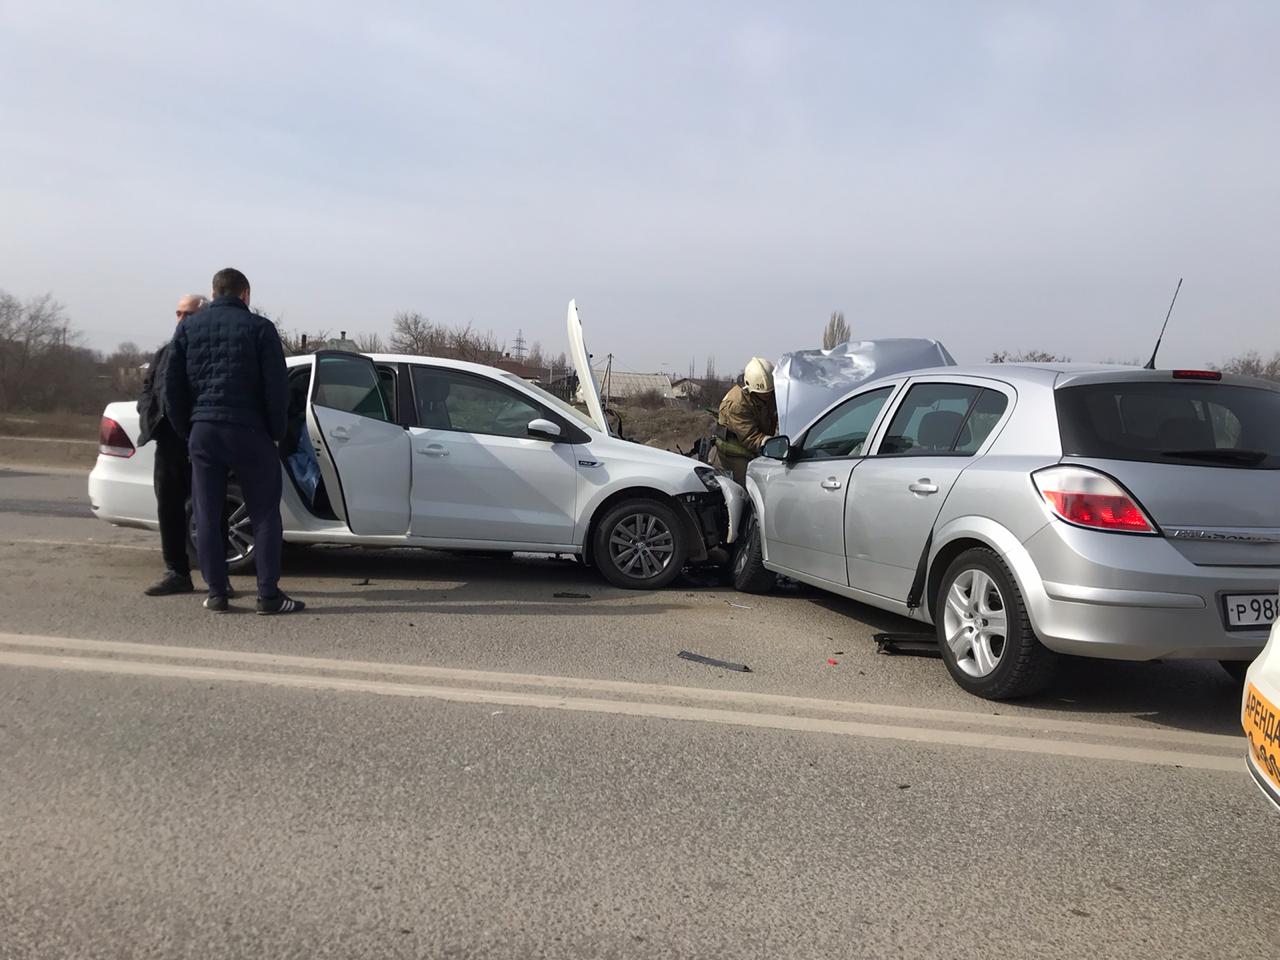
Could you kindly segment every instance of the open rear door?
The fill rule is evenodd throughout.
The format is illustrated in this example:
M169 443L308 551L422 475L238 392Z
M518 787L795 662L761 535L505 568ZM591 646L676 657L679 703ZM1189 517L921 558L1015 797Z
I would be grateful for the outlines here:
M354 534L369 536L407 536L410 524L410 440L407 430L395 421L394 412L381 387L373 360L358 354L325 351L315 355L308 407L309 423L321 469L335 506Z
M589 415L598 429L608 435L609 430L600 397L599 388L595 381L590 361L590 355L586 350L582 326L576 305L576 300L571 300L568 305L567 330L570 354L578 378L580 391Z

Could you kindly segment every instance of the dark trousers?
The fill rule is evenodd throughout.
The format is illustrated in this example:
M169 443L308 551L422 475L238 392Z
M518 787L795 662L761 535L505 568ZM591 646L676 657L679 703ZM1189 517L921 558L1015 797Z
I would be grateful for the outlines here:
M234 474L241 489L253 529L259 597L270 598L278 594L282 541L280 506L282 490L281 463L276 445L264 430L204 421L193 423L189 439L189 452L192 465L192 493L196 524L197 552L202 573L212 595L225 595L228 587L226 555L221 525L226 493L228 471Z
M187 520L186 505L191 489L191 464L188 458L187 445L166 422L161 422L154 432L155 451L153 480L156 499L163 560L167 571L180 576L189 576L191 571L187 542Z

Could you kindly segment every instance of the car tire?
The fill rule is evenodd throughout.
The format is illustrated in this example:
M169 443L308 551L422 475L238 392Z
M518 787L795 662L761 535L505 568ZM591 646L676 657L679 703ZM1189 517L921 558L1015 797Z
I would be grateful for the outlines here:
M971 694L991 700L1005 700L1028 696L1042 691L1051 681L1058 663L1058 656L1040 643L1033 630L1021 593L1010 571L997 554L986 548L968 550L955 559L943 576L933 606L938 641L944 663L956 683Z
M254 572L256 566L252 527L242 492L238 485L232 483L227 486L226 498L229 533L227 557L229 574L244 574ZM188 551L194 564L198 565L193 504L188 499L187 517Z
M733 585L738 591L755 594L766 594L772 592L777 583L777 575L764 567L763 558L762 539L756 514L753 510L746 518L734 552L732 567Z
M1247 672L1252 662L1253 661L1218 661L1220 666L1225 672L1236 684L1243 685L1245 681Z
M609 508L596 526L592 542L594 564L609 582L624 589L658 589L668 586L680 573L688 558L688 537L685 523L672 507L655 499L639 497L623 501Z

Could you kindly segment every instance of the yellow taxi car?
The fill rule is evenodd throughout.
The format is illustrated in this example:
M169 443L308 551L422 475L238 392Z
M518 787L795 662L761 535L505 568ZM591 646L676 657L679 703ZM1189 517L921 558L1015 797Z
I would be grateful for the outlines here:
M1280 638L1280 620L1272 626L1267 645L1250 667L1246 675L1242 703L1242 725L1248 741L1248 767L1259 787L1275 806L1280 810Z

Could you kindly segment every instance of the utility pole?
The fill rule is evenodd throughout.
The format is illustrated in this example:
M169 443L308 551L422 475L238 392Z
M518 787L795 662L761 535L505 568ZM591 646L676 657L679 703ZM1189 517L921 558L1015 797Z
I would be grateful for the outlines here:
M517 337L515 338L512 353L516 359L523 361L527 352L526 345L526 341L523 335L522 328L517 333Z
M611 372L613 353L607 354L607 361L604 379L605 401L606 408L611 403Z

